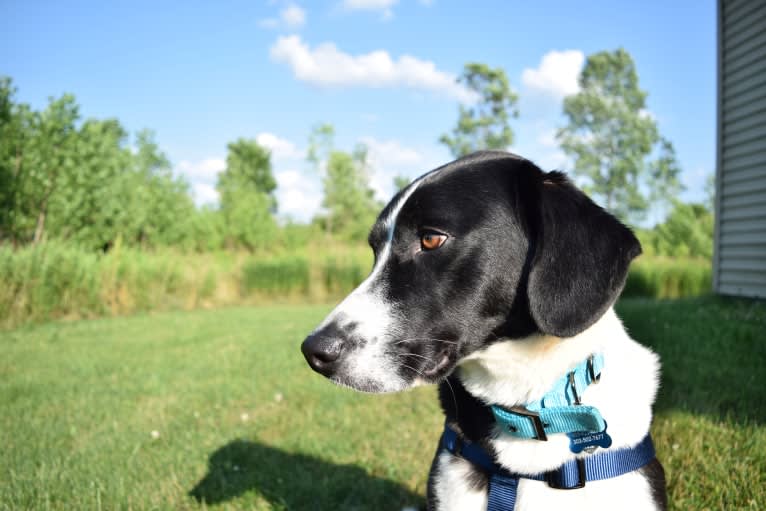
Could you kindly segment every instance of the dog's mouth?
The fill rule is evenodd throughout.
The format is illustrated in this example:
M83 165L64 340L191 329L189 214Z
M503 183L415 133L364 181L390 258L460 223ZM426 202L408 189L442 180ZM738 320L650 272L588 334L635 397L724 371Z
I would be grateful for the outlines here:
M423 369L423 375L428 378L437 379L446 374L450 365L452 361L447 351L442 351L436 358L436 363L429 368Z

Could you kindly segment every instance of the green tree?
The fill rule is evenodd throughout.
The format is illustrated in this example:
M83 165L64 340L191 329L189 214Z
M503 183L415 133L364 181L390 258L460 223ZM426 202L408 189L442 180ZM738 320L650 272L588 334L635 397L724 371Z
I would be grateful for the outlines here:
M313 165L319 174L322 162L326 160L333 148L334 144L335 129L330 123L319 123L313 127L309 137L308 147L306 160Z
M27 105L14 103L15 90L8 78L0 80L0 211L0 240L6 239L14 243L39 242L47 238L70 240L90 248L107 248L119 238L130 244L188 244L192 235L190 224L194 209L186 182L172 175L170 163L155 142L153 133L146 131L138 133L135 154L127 147L127 132L116 119L79 121L79 106L71 94L50 100L44 111L34 111Z
M130 151L124 146L128 134L116 119L99 120L87 119L74 135L73 161L69 172L61 176L58 189L51 199L49 231L52 238L69 239L89 248L108 248L121 234L126 242L130 242L129 231L135 223L143 219L135 212L128 210L130 191L123 186L131 159Z
M704 189L705 197L704 204L707 209L712 213L714 213L715 206L716 186L716 178L715 174L711 173L707 177L705 181Z
M633 59L623 48L613 52L603 51L589 56L579 78L580 92L564 99L564 113L569 123L558 131L557 137L565 153L574 160L574 173L586 180L584 189L624 221L634 223L644 219L652 201L667 202L680 191L679 170L672 144L660 137L656 122L646 111L646 92L639 87L639 79ZM657 161L649 161L650 155L659 153Z
M228 150L225 170L219 174L218 181L216 186L221 196L221 207L229 243L253 249L262 248L272 243L276 235L276 224L273 217L277 204L273 194L276 186L272 171L269 151L253 140L240 139L227 146Z
M66 94L58 99L51 99L47 108L43 111L32 116L32 133L25 157L27 162L24 175L19 176L20 193L22 198L22 213L28 221L34 219L32 242L37 244L44 239L47 218L52 199L68 179L76 167L76 151L77 133L76 122L79 118L79 108L72 94Z
M507 149L513 142L513 133L509 123L510 118L518 117L516 106L518 98L511 88L505 72L500 68L493 69L483 63L467 63L458 81L463 84L478 97L477 102L471 106L460 105L457 124L450 134L443 134L438 140L447 146L454 157L460 157L475 151L485 149Z
M25 201L21 191L23 182L26 176L25 158L31 136L32 124L34 117L28 105L15 103L14 98L16 91L10 78L0 76L0 241L6 239L15 244L24 240L25 236L24 224L26 219L22 211Z
M692 203L684 203L677 200L673 203L674 207L664 222L656 226L654 230L654 240L656 253L667 256L712 258L714 220L713 215L704 204Z
M323 206L327 211L326 221L330 231L344 238L357 241L364 240L370 227L374 221L380 206L374 199L374 193L369 184L369 177L367 173L366 150L358 146L353 154L335 150L330 153L327 165L327 171L323 181L324 193Z
M194 212L194 205L190 195L188 183L182 178L173 176L171 164L154 139L154 133L148 129L138 132L136 139L136 149L133 159L133 172L136 183L133 188L134 210L145 215L137 230L136 239L140 243L171 245L183 245L190 241L191 233L191 223Z
M679 195L685 189L680 180L681 169L677 158L673 144L665 138L660 138L658 142L657 158L649 162L650 172L648 180L649 198L652 210L654 209L664 217L667 210L674 207Z
M357 144L351 154L334 148L334 127L330 124L322 123L315 126L310 134L307 158L322 178L324 196L322 204L326 214L314 220L322 225L327 235L333 234L349 240L361 241L365 239L370 226L373 222L380 207L369 184L370 170L368 159L368 148L363 144Z
M264 194L268 197L270 204L269 208L272 212L276 212L277 204L274 194L276 187L276 181L273 176L271 164L271 155L269 150L261 146L254 140L239 139L227 145L226 169L219 176L218 188L222 195L222 202L225 201L224 194L235 189L243 189L254 190Z

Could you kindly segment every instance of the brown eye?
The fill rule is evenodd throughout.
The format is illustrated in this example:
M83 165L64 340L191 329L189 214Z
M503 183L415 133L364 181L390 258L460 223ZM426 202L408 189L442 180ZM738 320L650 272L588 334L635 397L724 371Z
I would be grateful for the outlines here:
M421 235L420 242L422 250L427 251L434 250L440 248L444 244L447 239L447 235L432 232L428 232Z

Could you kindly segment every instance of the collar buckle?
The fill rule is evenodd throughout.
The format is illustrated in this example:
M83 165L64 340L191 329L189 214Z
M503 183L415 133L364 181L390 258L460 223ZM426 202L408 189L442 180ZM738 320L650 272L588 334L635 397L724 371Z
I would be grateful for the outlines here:
M526 418L531 421L535 431L535 439L541 441L547 441L548 439L544 429L544 425L538 412L533 411L521 406L516 406L506 409L512 413Z

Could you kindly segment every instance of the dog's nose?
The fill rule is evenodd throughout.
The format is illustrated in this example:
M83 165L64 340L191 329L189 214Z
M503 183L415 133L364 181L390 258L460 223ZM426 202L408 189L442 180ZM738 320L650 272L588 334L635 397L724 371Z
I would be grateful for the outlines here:
M302 344L301 349L304 356L309 364L314 370L327 377L331 376L337 367L343 348L343 340L336 336L329 336L321 331L312 334L307 337Z

